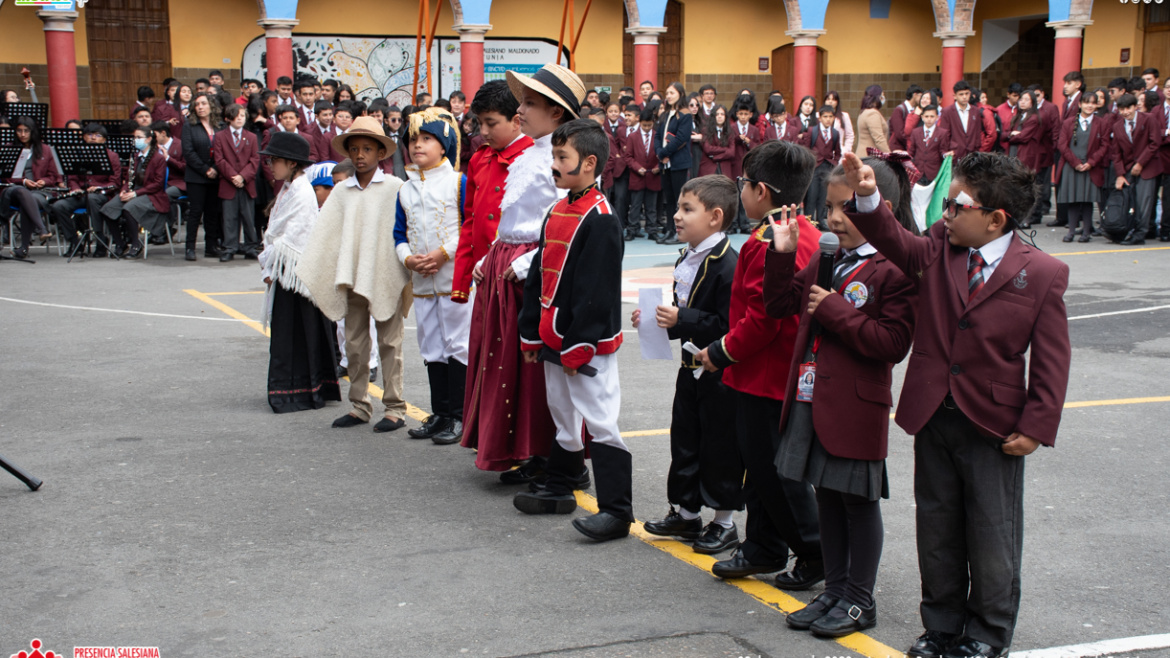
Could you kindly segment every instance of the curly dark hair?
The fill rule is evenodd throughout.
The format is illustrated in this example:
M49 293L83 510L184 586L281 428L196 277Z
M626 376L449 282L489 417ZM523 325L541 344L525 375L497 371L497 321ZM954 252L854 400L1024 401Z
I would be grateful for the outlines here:
M1010 219L1005 226L1005 233L1015 228L1030 215L1040 195L1036 180L1036 173L1018 160L1002 153L971 152L954 165L953 178L969 188L980 205L1004 210Z

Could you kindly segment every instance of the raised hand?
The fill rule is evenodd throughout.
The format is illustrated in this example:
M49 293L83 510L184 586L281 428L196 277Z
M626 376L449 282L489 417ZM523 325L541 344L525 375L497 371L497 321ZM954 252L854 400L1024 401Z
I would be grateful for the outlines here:
M797 205L783 207L780 212L769 216L768 221L772 229L774 251L782 253L791 253L797 250L800 229L797 219ZM775 221L776 216L780 218L779 222Z

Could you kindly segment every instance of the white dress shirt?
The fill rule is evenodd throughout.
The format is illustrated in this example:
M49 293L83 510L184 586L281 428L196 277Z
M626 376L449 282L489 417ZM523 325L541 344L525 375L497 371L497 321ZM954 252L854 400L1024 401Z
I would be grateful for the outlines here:
M985 263L982 271L984 283L989 281L998 265L1001 261L1009 247L1015 231L1009 231L1009 232L997 238L977 249L970 249L968 255L968 269L970 266L970 257L975 251L979 252Z
M374 174L370 181L370 184L379 183L385 181L385 175L381 167L375 167ZM358 176L356 174L346 179L342 182L349 187L355 187L362 191L367 188L362 187L358 180Z
M724 232L717 232L704 240L696 247L686 247L684 259L674 268L674 289L680 307L687 307L689 300L689 296L693 286L695 277L703 261L712 250L716 246L725 238Z

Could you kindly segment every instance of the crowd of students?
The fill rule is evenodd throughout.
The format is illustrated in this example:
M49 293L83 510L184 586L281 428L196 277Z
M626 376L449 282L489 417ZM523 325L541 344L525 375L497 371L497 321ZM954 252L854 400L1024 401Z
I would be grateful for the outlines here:
M405 108L344 98L344 85L282 79L274 93L246 80L237 100L212 87L184 97L182 85L168 84L162 111L146 87L133 111L137 151L128 173L77 182L91 216L102 217L120 252L134 253L138 228L166 230L166 171L178 172L189 204L187 257L193 260L198 224L204 223L206 253L228 261L237 250L258 258L269 294L265 320L271 327L268 400L275 413L320 408L341 398L337 355L346 358L350 409L333 428L366 426L376 414L367 392L379 362L383 410L372 430L389 433L405 427L403 320L413 309L430 392L431 415L408 437L476 449L476 466L518 490L512 505L526 515L567 515L578 507L574 491L596 484L598 513L573 519L574 528L596 542L626 537L633 522L632 457L619 429L623 243L650 228L660 241L684 244L674 270L673 300L632 323L655 322L683 345L672 410L666 516L643 525L648 533L687 540L701 554L733 552L711 568L722 579L781 572L771 582L785 590L825 589L786 624L822 637L841 637L876 625L875 587L883 540L880 500L889 496L886 463L893 366L912 352L897 412L897 424L915 436L915 498L924 631L907 653L920 658L990 658L1008 655L1019 605L1024 456L1055 442L1068 379L1067 266L1018 239L1041 198L1034 142L1046 129L1040 96L1012 92L1004 112L990 112L962 82L942 116L912 88L890 122L872 120L884 101L880 88L868 91L855 131L833 92L820 107L810 96L789 116L783 97L774 94L760 115L749 91L725 109L709 85L690 98L678 83L659 95L648 81L610 103L567 69L550 63L535 74L485 83L468 106L462 94ZM1094 97L1066 85L1062 184L1057 199L1079 223L1104 179L1093 169L1114 166L1117 188L1157 177L1127 143L1151 144L1167 125L1156 108L1133 121L1134 95L1117 95L1118 118L1099 114ZM945 141L954 163L943 220L921 235L911 210L912 186L939 173L921 145ZM58 183L31 122L17 120L17 140L31 151L12 197L37 218L37 187ZM256 220L263 194L275 195L265 231ZM727 235L739 227L751 234L737 253ZM746 507L747 523L742 539L731 514ZM84 127L88 141L101 143L101 127Z

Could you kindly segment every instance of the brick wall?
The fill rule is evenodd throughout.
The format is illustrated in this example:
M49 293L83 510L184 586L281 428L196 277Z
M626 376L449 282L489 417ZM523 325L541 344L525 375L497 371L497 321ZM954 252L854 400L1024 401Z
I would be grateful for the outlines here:
M1082 70L1085 80L1087 89L1092 90L1100 87L1107 88L1109 82L1115 78L1120 77L1127 79L1142 70L1138 68L1125 66L1123 67L1115 67L1088 69Z
M190 68L174 67L171 75L182 83L194 87L195 80L206 77L211 69L201 68ZM235 96L239 94L241 79L241 74L239 68L224 68L220 70L224 76L226 89ZM163 90L156 86L155 90L157 94L162 95ZM161 85L161 80L150 83L154 85ZM261 84L266 84L266 80L261 80Z
M25 65L10 63L0 63L0 89L15 89L24 101L31 101L29 94L25 89L21 69ZM79 93L80 118L92 118L92 108L89 70L89 66L78 66L77 70ZM47 65L28 65L33 81L37 84L36 89L38 100L43 103L51 103L48 80Z
M770 92L773 88L773 82L771 73L761 74L686 74L684 86L688 92L697 92L700 87L706 84L714 85L718 93L718 102L726 106L730 105L736 98L740 90L747 88L754 91L758 104L762 110Z

